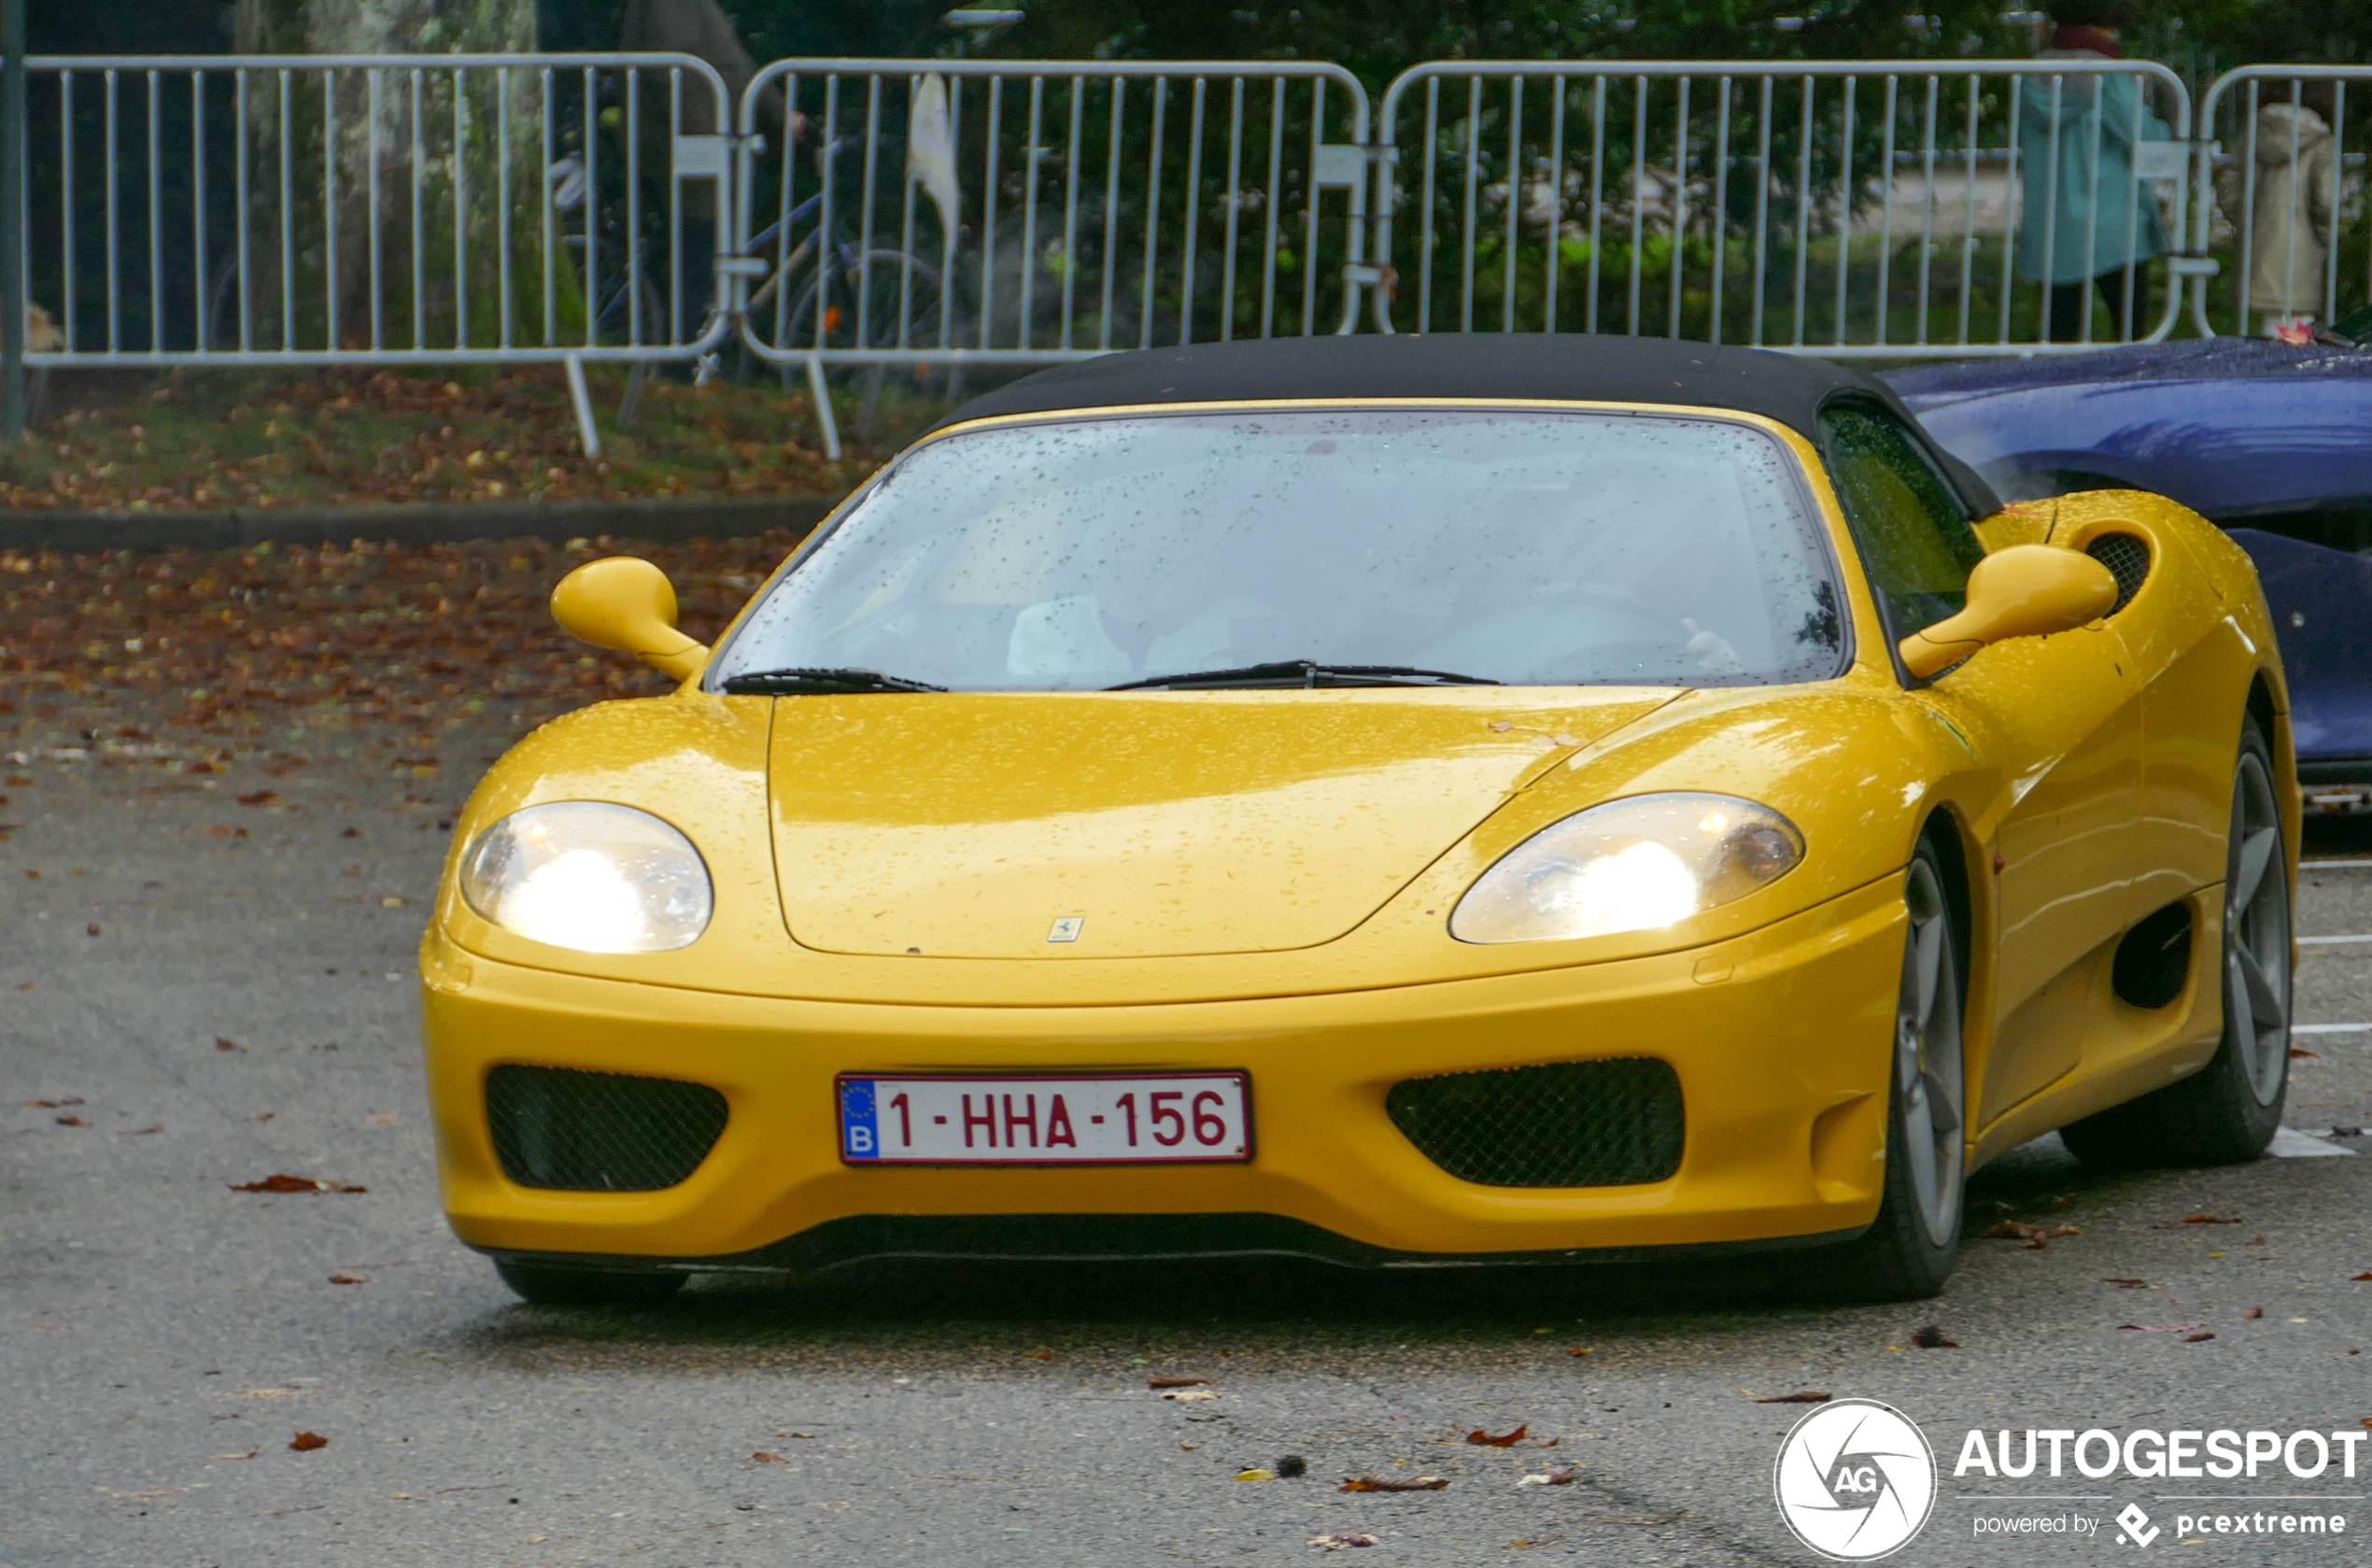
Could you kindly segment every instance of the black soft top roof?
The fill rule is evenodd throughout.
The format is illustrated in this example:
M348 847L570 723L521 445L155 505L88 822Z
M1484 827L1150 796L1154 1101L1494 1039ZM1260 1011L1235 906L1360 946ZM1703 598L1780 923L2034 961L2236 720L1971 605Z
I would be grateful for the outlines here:
M1210 344L1110 354L1040 372L967 403L939 427L979 418L1119 406L1325 398L1489 398L1653 403L1729 409L1768 417L1817 442L1820 405L1839 394L1857 394L1887 406L1915 430L1918 422L1890 388L1870 375L1805 357L1664 339L1593 334L1439 333L1333 335ZM1999 503L1978 475L1928 442L1928 451L1980 517L1998 509Z

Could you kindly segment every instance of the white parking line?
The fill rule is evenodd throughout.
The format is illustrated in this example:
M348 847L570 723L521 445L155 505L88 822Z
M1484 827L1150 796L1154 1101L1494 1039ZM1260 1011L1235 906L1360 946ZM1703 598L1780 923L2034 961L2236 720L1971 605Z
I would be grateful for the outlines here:
M2316 1034L2372 1033L2372 1024L2350 1023L2346 1024L2304 1024L2292 1025L2291 1032L2294 1034Z
M2372 859L2355 858L2351 859L2323 859L2301 860L2299 869L2366 868L2372 866Z
M2323 945L2363 943L2372 943L2372 935L2342 935L2321 937L2305 937L2295 939L2299 945Z

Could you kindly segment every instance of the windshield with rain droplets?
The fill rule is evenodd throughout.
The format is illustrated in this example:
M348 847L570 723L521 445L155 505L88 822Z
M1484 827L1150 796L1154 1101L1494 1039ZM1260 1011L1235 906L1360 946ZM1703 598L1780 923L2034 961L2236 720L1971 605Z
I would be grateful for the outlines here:
M1066 418L957 433L905 456L766 596L711 669L712 687L783 671L859 671L953 690L1078 690L1272 664L1418 670L1509 685L1740 685L1817 680L1839 674L1844 655L1837 587L1792 456L1762 430L1724 419L1574 412L1351 408Z

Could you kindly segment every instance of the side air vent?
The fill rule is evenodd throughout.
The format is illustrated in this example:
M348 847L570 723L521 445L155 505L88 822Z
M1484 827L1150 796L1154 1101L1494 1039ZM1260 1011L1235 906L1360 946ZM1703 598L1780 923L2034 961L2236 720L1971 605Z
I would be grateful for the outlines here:
M1636 1184L1664 1180L1679 1169L1685 1137L1685 1115L1679 1078L1668 1063L1651 1058L1617 1058L1403 1080L1387 1095L1387 1111L1397 1127L1427 1157L1449 1174L1466 1181L1502 1187L1579 1187Z
M2087 545L2085 553L2108 568L2114 577L2117 586L2117 596L2108 614L2114 615L2127 606L2147 579L2151 563L2150 544L2139 536L2123 533L2106 533L2096 538Z
M2135 925L2125 935L2113 954L2111 979L2114 995L2130 1006L2153 1010L2167 1007L2181 997L2189 980L2194 924L2190 903L2181 900L2164 907Z
M511 1064L495 1067L487 1080L487 1107L494 1148L506 1177L520 1186L554 1190L626 1192L664 1190L686 1180L709 1153L727 1124L726 1096L711 1086L681 1081Z

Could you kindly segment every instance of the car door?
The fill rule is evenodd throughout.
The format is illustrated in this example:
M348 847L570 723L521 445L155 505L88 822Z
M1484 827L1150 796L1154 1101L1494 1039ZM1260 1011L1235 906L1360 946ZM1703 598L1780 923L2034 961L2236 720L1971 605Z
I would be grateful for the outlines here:
M2097 954L2126 927L2138 834L2141 736L2138 688L2116 632L2098 625L2054 637L2016 639L1988 647L1920 688L1907 678L1904 699L1946 727L1999 792L1991 867L1996 891L1990 968L1994 1021L1978 1109L1979 1127L2078 1066ZM1969 572L1984 553L1967 509L1917 435L1881 404L1855 401L1831 405L1823 415L1823 450L1872 587L1896 642L1960 610Z

